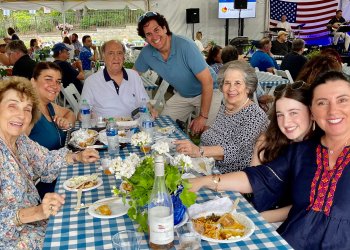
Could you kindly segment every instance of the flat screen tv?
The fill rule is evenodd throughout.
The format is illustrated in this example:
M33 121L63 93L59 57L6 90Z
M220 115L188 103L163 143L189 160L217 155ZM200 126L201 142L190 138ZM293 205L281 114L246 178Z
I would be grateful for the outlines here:
M239 18L239 11L238 9L234 9L234 1L236 0L219 0L218 13L218 18L225 18L223 19L232 18ZM256 0L248 0L247 7L247 9L242 9L241 12L240 17L243 18L252 18L256 17Z

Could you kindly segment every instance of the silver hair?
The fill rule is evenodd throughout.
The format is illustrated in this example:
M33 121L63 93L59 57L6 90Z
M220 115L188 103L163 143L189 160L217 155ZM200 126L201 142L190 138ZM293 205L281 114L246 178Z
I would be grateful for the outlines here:
M123 43L119 40L113 40L115 39L104 42L102 46L101 45L101 50L102 54L104 54L107 44L111 43L113 42L121 45L123 49L124 54L126 53L126 49Z
M218 81L219 87L221 91L225 80L226 74L226 72L233 70L237 70L243 73L244 78L244 82L248 91L248 96L251 100L253 97L253 95L257 88L258 79L254 68L251 67L248 63L243 61L236 60L227 63L223 65L220 69L218 73Z

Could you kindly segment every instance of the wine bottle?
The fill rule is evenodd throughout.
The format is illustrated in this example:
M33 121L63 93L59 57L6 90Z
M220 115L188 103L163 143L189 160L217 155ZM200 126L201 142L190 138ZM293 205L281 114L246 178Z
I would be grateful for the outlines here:
M155 156L155 177L154 184L149 203L148 208L148 220L149 228L150 240L149 244L152 249L169 249L173 247L174 243L174 221L173 206L171 197L169 194L165 184L164 169L164 161L162 156Z

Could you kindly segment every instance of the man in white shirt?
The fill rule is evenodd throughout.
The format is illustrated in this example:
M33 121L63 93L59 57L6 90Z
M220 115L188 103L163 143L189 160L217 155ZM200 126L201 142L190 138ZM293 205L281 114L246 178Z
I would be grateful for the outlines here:
M283 28L286 30L284 31L291 32L292 30L290 24L287 20L287 16L286 15L282 15L281 20L282 21L278 22L277 27L279 28Z
M101 116L106 118L111 117L131 117L131 112L140 106L142 99L149 100L149 98L138 73L131 69L125 69L123 65L125 58L125 46L119 41L115 40L111 40L104 43L101 48L105 63L105 68L93 74L85 80L81 97L81 101L85 99L92 107L97 116ZM151 109L152 115L155 116L154 110Z

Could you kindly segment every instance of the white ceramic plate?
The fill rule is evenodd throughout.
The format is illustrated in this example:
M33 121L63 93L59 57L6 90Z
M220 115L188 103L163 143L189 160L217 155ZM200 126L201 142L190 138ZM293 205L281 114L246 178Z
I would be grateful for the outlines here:
M175 127L173 126L167 126L165 127L155 127L155 132L163 135L167 135L171 134L175 131Z
M91 206L89 207L88 212L92 217L100 218L103 219L107 219L119 217L125 215L130 207L126 202L125 206L121 198L117 199L114 199L117 197L111 197L113 198L108 198L102 199L96 202ZM112 214L108 216L99 214L96 210L100 205L105 205L105 204L110 206L110 208L112 212ZM110 200L110 202L107 201ZM103 203L103 204L100 203L104 202Z
M240 241L244 240L248 238L253 234L255 230L255 226L251 219L250 219L246 216L242 214L236 213L232 213L232 214L237 221L245 226L245 232L243 236L241 237L236 237L232 239L224 240L219 240L211 238L201 235L201 239L204 240L211 242L220 243L231 243ZM220 213L212 211L209 212L207 212L196 215L194 218L196 218L204 216L204 217L209 216L214 213L216 215L221 215L225 213Z
M82 189L82 191L89 191L97 188L102 185L103 182L101 178L99 176L97 179L97 184L95 186L88 188ZM70 181L70 179L69 179L67 180L63 183L63 185L64 189L68 191L73 191L77 192L79 190L77 189L71 188L69 187Z
M98 140L103 143L103 144L108 145L106 131L105 129L103 130L101 130L98 135ZM119 136L119 134L123 134L122 133L126 135L126 134L125 130L119 130L118 133L119 143L130 143L130 139L127 138L127 136Z

